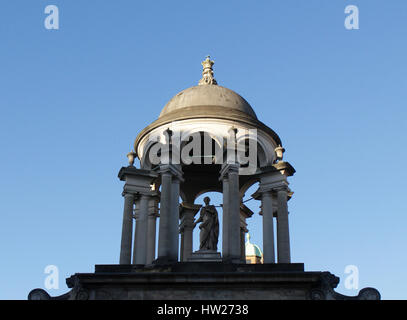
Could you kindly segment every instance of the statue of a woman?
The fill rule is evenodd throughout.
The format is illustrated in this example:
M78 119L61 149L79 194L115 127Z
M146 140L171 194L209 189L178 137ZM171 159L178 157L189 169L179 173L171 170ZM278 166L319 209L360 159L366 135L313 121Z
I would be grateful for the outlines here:
M218 238L219 234L219 226L218 213L215 206L209 204L210 200L209 196L204 198L205 206L201 210L199 218L194 222L194 228L197 224L197 223L201 222L200 227L199 225L200 231L200 250L210 250L217 251Z

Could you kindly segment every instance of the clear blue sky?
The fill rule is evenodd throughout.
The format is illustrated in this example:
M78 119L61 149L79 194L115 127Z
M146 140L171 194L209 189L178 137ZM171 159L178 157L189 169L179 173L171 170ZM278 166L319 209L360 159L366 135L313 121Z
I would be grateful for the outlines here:
M406 191L407 63L407 2L403 0L379 1L336 0L300 1L114 1L2 0L0 6L0 252L0 299L25 299L31 289L44 286L44 268L51 264L58 266L60 273L60 290L49 290L52 296L66 292L65 278L76 272L92 272L95 264L118 263L122 216L122 184L116 177L138 132L157 118L163 106L176 93L197 83L201 75L201 62L208 53L215 59L215 76L219 83L238 92L250 102L260 119L279 134L287 151L284 158L298 170L290 184L295 194L289 205L293 262L304 262L306 270L328 270L342 278L337 291L350 295L358 292L344 288L345 265L357 265L360 272L360 288L370 286L378 288L384 299L407 299L405 285L407 208ZM58 5L60 13L60 30L44 29L44 7L50 4ZM356 4L360 11L360 29L349 31L344 28L345 5ZM249 225L253 242L261 244L260 220L257 216ZM250 202L250 207L258 213L258 203Z

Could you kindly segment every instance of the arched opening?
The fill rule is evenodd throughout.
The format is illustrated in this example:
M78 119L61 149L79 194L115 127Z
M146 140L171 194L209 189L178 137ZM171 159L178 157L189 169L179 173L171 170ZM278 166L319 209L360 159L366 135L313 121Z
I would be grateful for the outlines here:
M263 242L262 216L260 214L260 201L253 200L251 195L257 191L260 168L264 167L270 162L270 155L266 152L265 145L269 142L255 140L251 135L243 134L236 139L238 149L234 151L240 166L238 180L234 180L234 185L238 185L238 193L230 193L235 195L227 203L233 205L232 215L226 218L233 222L224 226L228 229L223 231L223 213L222 207L223 201L222 194L225 182L228 189L231 184L224 174L222 164L228 159L228 149L225 143L225 137L220 138L197 127L192 130L180 132L167 131L178 136L179 144L160 150L159 146L164 142L149 143L145 151L143 160L144 168L153 169L158 165L149 160L150 153L156 154L160 160L162 150L170 150L171 161L167 155L166 159L172 163L174 153L180 153L174 158L179 160L180 165L174 164L183 171L180 177L180 188L179 192L180 214L178 255L181 261L187 261L190 254L200 250L200 224L190 227L199 219L202 208L197 205L204 206L204 198L208 195L211 199L210 205L214 205L217 211L219 230L217 236L217 252L221 252L227 259L233 259L238 263L239 259L245 262L246 235L250 231L252 243L258 246L257 252L262 252ZM226 243L225 252L222 252L223 232L230 235L228 238L231 244ZM240 169L246 169L254 166L254 171L242 173ZM158 252L159 233L156 237L156 252ZM171 250L175 251L176 247L173 240ZM159 177L157 181L157 188L161 189ZM250 162L241 164L242 159ZM160 225L159 217L156 224ZM216 162L222 158L222 163ZM184 232L184 226L189 231ZM189 244L186 250L185 243ZM164 141L169 141L167 137ZM253 161L253 151L255 156Z

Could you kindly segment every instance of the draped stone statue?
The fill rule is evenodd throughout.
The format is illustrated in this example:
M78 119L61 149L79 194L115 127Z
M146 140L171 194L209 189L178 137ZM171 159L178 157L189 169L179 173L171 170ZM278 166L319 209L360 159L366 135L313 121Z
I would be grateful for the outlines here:
M204 200L205 206L201 208L200 217L194 222L194 227L199 223L201 223L199 227L200 229L200 250L210 250L217 251L218 238L219 234L219 226L218 213L215 206L209 204L210 202L210 198L205 196Z

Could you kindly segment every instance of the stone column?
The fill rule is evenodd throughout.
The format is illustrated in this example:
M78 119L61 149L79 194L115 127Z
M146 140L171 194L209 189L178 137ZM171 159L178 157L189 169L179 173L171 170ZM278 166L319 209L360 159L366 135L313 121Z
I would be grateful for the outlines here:
M147 232L148 198L156 193L151 187L152 184L158 175L155 171L142 169L138 169L133 166L122 167L119 172L118 176L121 181L125 181L124 189L125 203L122 238L121 246L120 263L123 264L131 264L131 254L133 207L134 205L135 197L137 194L137 203L135 212L136 224L134 242L133 263L142 264L146 264L147 240Z
M264 263L273 263L275 260L273 217L277 217L277 263L290 263L290 245L289 236L288 213L287 207L288 195L288 184L287 177L292 176L296 170L288 163L280 161L272 166L263 167L260 176L260 185L257 194L261 196L262 203L263 223L263 245Z
M159 237L158 250L158 258L165 258L170 256L170 226L171 194L172 178L171 173L167 171L161 173L161 187L160 210Z
M288 198L288 194L287 188L281 188L277 190L277 205L278 203L277 212L277 230L278 262L281 263L291 263L290 254L290 245L289 232L288 213L287 202Z
M182 179L182 172L175 165L160 165L160 171L162 184L161 185L161 194L160 217L159 233L158 256L158 261L163 263L170 262L174 262L178 261L179 231L179 192L180 182Z
M229 169L229 200L228 219L230 229L229 230L229 254L232 259L240 260L240 202L241 202L239 190L239 182L238 167L239 166L235 165Z
M263 263L275 263L274 234L273 211L273 206L272 191L264 191L261 195L261 201L263 220Z
M227 177L228 176L224 177L222 182L223 186L223 195L222 216L222 257L224 258L229 252L229 241L228 220L228 212L229 206L228 208L229 196L229 182Z
M223 190L224 202L224 209L226 205L226 213L224 217L223 223L226 224L226 229L224 229L223 239L227 238L227 248L223 255L224 260L238 263L241 262L240 237L240 205L239 180L239 176L238 172L239 166L238 164L226 164L221 171L221 176L223 180L227 175L227 182L223 184L227 186L227 190Z
M149 203L148 222L147 241L147 253L146 264L151 264L155 258L155 254L156 234L156 220L159 215L158 212L158 200L156 196L154 196L150 198Z
M182 226L182 222L180 225L180 234L181 238L180 251L180 261L186 261L186 258L184 258L184 254L185 248L184 250L185 245L185 241L184 228Z
M147 238L148 216L148 211L149 195L141 194L139 201L139 206L137 222L137 233L135 236L135 250L134 264L145 265L147 260Z
M180 181L177 177L173 176L172 180L171 193L171 209L170 213L171 217L170 216L171 222L171 231L170 253L169 257L171 261L178 261L179 247L179 237L180 205L179 201L180 187Z
M138 217L139 219L140 204L139 199L136 198L135 203L134 216L135 226L135 230L133 246L133 256L132 263L135 264L136 262L136 260L137 236L139 232L140 226L141 225L137 223Z
M181 213L181 224L180 228L181 238L181 261L187 261L191 255L193 251L193 230L194 218L196 214L202 206L200 205L189 204L183 203Z
M134 194L126 192L124 192L124 205L123 216L122 231L121 244L120 257L119 264L131 264L131 257L132 239L133 217L134 198Z

